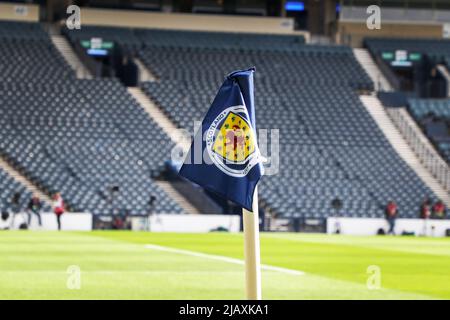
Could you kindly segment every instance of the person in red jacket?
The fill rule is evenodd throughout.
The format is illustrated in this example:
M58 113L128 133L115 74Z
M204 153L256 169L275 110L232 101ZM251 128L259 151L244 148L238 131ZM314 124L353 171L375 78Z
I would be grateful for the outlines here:
M53 210L56 216L57 220L58 230L61 230L61 217L65 210L64 206L64 202L60 193L56 193L54 197L53 198Z
M389 201L385 209L385 216L387 221L389 225L389 228L387 234L390 234L395 235L395 230L394 232L395 226L395 221L397 217L398 213L398 209L396 203L393 201Z
M433 207L433 218L438 219L444 219L445 217L445 213L446 209L444 203L440 200L434 204Z

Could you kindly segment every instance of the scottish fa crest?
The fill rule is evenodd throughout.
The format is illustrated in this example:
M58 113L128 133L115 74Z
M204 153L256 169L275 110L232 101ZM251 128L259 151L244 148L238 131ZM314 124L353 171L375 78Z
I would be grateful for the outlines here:
M207 131L206 142L208 153L213 163L223 172L228 175L236 177L244 177L259 160L259 151L257 146L255 133L251 126L247 110L245 106L234 106L226 109L217 116Z

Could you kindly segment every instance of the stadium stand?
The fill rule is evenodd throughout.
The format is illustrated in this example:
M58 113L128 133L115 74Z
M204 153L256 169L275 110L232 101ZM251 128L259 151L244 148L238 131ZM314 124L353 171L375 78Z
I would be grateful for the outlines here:
M116 41L123 49L136 55L159 80L141 83L142 89L177 126L191 130L193 120L200 120L207 109L224 75L235 69L256 65L256 95L258 128L279 128L281 140L281 171L279 175L264 178L261 183L261 201L265 208L285 217L301 216L324 217L334 214L330 203L337 197L343 201L342 215L377 217L382 216L384 205L391 199L397 201L403 217L416 217L419 203L425 196L433 196L431 191L397 155L359 101L357 90L373 91L373 83L355 59L350 47L305 45L303 37L138 29L97 27L84 27L76 32L64 30L71 42L98 37ZM0 151L5 158L47 193L62 191L72 209L98 214L110 211L111 205L108 199L111 186L120 186L121 193L115 206L136 213L145 212L149 193L153 192L159 195L156 211L182 213L181 209L151 179L162 172L173 144L116 79L78 80L38 24L11 23L13 31L2 37L2 63L0 107L2 118ZM22 68L7 69L20 60L30 72L24 73ZM24 50L14 55L9 54L18 42ZM30 54L39 47L40 54Z
M366 38L364 41L364 45L374 54L379 54L384 51L389 51L393 52L400 49L419 53L426 54L437 62L446 62L449 67L448 63L450 59L450 40L442 39L413 39L391 38Z
M447 162L450 163L450 99L411 99L408 100L409 106L409 111L418 124L420 124L425 133L434 144Z
M213 48L222 49L237 48L251 50L255 49L282 50L294 50L306 42L302 35L285 35L281 36L261 34L228 33L212 32L190 31L160 30L156 29L139 29L108 27L84 26L81 32L72 32L67 29L63 29L63 33L68 36L72 43L76 41L90 39L94 37L99 37L120 43L123 47L133 50L139 49L145 47L148 42L153 46L170 47L200 48L209 49Z
M450 116L450 104L448 99L427 99L411 98L408 102L408 110L416 121L422 128L428 137L434 144L446 161L449 162L449 127L448 123ZM410 39L388 38L369 38L364 40L366 46L373 55L379 55L383 52L393 52L400 49L418 53L425 55L432 60L433 64L437 64L442 63L450 67L450 41L445 39Z
M107 39L114 42L119 43L123 46L130 49L138 49L141 43L131 28L122 28L110 27L106 28L91 26L83 26L82 30L77 30L78 32L71 32L71 30L64 28L61 29L62 33L67 36L74 45L75 41L84 40L89 40L92 38L98 38Z
M263 178L260 186L261 201L266 208L281 216L288 217L298 216L325 217L335 213L331 208L331 201L337 197L343 200L342 214L346 216L382 217L384 205L391 199L397 200L403 217L416 217L420 201L426 196L433 196L431 191L397 155L359 101L356 90L373 90L373 84L367 75L356 61L349 47L293 44L289 37L271 35L268 40L276 38L277 44L261 45L249 35L220 33L150 30L135 29L132 38L134 42L138 38L141 43L130 46L128 40L122 44L137 55L159 81L142 83L141 87L158 105L174 123L180 127L191 129L193 120L200 120L206 111L224 75L235 69L256 65L256 94L257 120L259 128L279 128L281 140L281 171L279 175ZM98 34L107 35L116 32L115 28L91 27L79 33L67 32L72 41Z
M0 153L5 159L42 190L49 194L60 191L71 211L99 214L111 213L114 209L127 211L132 214L145 214L149 211L148 202L151 194L157 194L155 213L183 213L182 209L155 184L151 177L157 176L164 166L164 156L172 146L170 141L116 79L77 80L73 72L52 44L48 36L39 24L28 23L2 22L2 30L9 30L0 34L0 81ZM120 191L115 200L111 200L110 189L118 186Z
M38 83L45 79L45 83L53 83L57 82L61 79L68 79L73 78L73 73L64 64L63 58L59 55L48 40L48 36L39 24L18 22L10 22L0 21L0 38L2 42L0 48L0 64L1 68L0 79L1 83L5 86L14 83L23 83L31 85L36 82Z

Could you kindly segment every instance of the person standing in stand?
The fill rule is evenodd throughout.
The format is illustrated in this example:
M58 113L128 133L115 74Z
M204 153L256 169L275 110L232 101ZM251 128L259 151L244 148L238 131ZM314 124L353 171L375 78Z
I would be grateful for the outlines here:
M61 217L65 210L64 206L64 202L62 197L60 193L56 193L53 199L53 210L56 216L57 220L58 230L61 230Z
M395 224L398 213L398 209L396 203L393 201L389 201L385 209L385 213L386 219L388 223L389 227L387 234L390 234L395 235Z
M423 231L423 235L426 236L428 232L428 221L431 217L431 202L429 198L426 198L422 203L420 209L420 218L423 219L424 223L423 225L424 227Z
M422 203L420 209L420 218L423 219L429 219L431 215L431 201L428 199L430 198L425 198L425 199Z
M440 200L434 204L432 210L432 215L434 219L444 219L445 217L445 213L446 209L444 203Z
M42 221L41 217L40 212L42 209L42 203L39 198L40 197L34 196L30 199L30 200L27 207L28 225L29 228L31 224L32 213L33 214L37 216L39 226L42 226Z
M11 198L10 203L11 220L10 224L10 228L12 229L14 228L15 220L16 216L20 213L21 206L20 208L21 202L21 193L19 192L15 192Z

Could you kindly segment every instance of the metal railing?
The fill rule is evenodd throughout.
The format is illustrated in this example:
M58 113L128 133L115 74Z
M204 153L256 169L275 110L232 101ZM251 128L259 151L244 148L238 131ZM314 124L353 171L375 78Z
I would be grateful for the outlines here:
M374 57L371 52L370 54L379 70L381 74L380 76L384 76L384 77L386 81L391 87L392 88L385 88L391 90L385 90L387 91L399 91L401 86L400 81L394 73L380 56Z
M450 167L448 163L446 163L423 134L418 126L412 118L410 117L405 108L388 108L387 113L412 149L418 157L421 162L447 191L450 191Z

